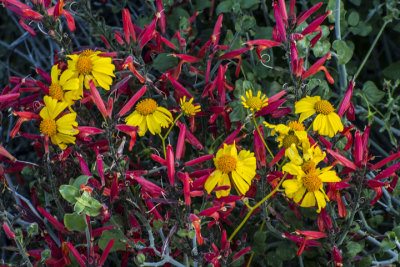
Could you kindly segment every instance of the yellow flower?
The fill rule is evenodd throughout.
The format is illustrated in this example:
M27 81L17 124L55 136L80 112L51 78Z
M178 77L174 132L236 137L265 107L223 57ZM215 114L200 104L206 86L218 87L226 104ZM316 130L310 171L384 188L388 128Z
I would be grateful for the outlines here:
M242 105L246 108L256 112L260 110L264 107L268 105L268 98L263 94L261 94L261 91L258 91L257 96L253 96L252 92L253 91L249 90L247 91L246 92L246 98L243 96L241 96L242 101Z
M302 122L309 117L316 113L318 114L313 122L313 130L322 135L326 135L332 137L339 131L343 131L343 125L339 116L334 112L335 110L330 102L326 100L321 100L320 96L311 97L307 96L307 97L302 99L295 104L295 113L301 113L299 120L299 122Z
M287 126L283 124L273 125L268 123L264 120L264 125L267 127L272 128L271 135L275 135L278 131L279 135L280 136L276 139L279 143L279 147L283 147L286 149L290 148L293 143L296 147L300 147L300 145L304 146L309 143L308 137L303 124L299 122L295 121L290 121Z
M143 137L148 128L153 135L161 133L161 127L165 128L169 126L173 119L171 113L166 109L162 107L159 107L157 103L152 99L144 99L137 104L134 112L129 115L125 120L126 124L132 126L139 126L138 134Z
M74 101L80 99L81 97L79 94L79 78L73 78L73 72L63 72L60 77L61 71L56 64L51 68L51 84L49 87L49 96L62 102L66 102L70 106L74 104Z
M49 136L53 144L58 145L62 149L66 149L67 145L65 144L74 144L76 138L73 136L80 132L76 129L73 128L79 125L76 121L76 113L69 113L64 115L56 120L57 116L64 111L68 104L64 102L59 102L55 99L45 95L44 100L45 105L40 112L40 115L43 120L40 124L40 132L45 135Z
M215 165L216 169L205 182L205 188L208 194L217 186L227 186L231 187L231 181L232 181L238 193L243 195L247 192L256 173L256 159L253 153L247 150L241 150L238 155L235 143L231 145L224 144L223 148L219 149L213 160ZM229 189L217 191L216 194L217 198L229 195L230 191L230 187Z
M197 113L201 111L201 109L200 105L192 105L193 99L192 97L187 103L186 100L186 96L182 96L184 97L180 99L180 107L184 115L189 116L193 116Z
M318 208L317 212L319 213L321 209L326 206L326 201L330 201L326 195L323 186L323 182L339 182L340 180L335 171L330 171L331 167L322 168L322 169L315 167L325 158L326 154L317 146L312 146L303 153L303 158L300 157L294 143L292 147L287 149L289 152L289 157L291 161L283 166L282 170L292 175L297 176L293 179L284 181L282 185L285 189L285 193L288 197L293 199L297 204L302 200L300 206L307 207L315 206L315 202L317 202Z
M112 59L109 57L99 57L100 51L93 52L95 51L89 49L84 51L78 55L77 54L69 55L67 56L72 60L68 60L68 69L64 71L69 75L72 71L74 77L79 78L79 84L80 94L83 95L83 83L86 89L89 89L89 81L93 80L94 84L103 88L106 90L109 90L112 83L112 78L110 77L115 77L114 73L115 67L112 63Z

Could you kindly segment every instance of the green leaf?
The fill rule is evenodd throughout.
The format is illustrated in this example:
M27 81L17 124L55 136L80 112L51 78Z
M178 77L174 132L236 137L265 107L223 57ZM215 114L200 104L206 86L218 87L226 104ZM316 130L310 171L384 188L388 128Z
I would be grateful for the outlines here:
M292 248L292 245L286 242L283 242L277 247L276 252L278 257L284 261L287 261L293 259L296 255L296 250L288 248Z
M348 24L351 26L356 26L359 22L359 13L355 11L353 11L349 14L348 19Z
M216 9L216 14L218 15L222 13L227 13L231 11L233 4L231 0L228 0L224 1L218 4L217 8Z
M256 25L256 21L254 17L252 16L245 15L244 17L243 15L242 22L242 29L245 31L247 31Z
M69 213L64 215L64 224L68 230L72 231L76 231L83 232L85 231L88 225L84 214L73 213Z
M320 41L316 43L316 44L312 49L313 52L316 57L322 57L326 55L329 51L331 46L330 42L326 40L320 40Z
M73 204L75 203L80 196L79 188L78 190L76 187L69 185L61 185L59 189L59 191L64 199Z
M346 248L347 250L345 254L347 258L351 259L355 257L358 253L362 251L363 247L364 246L360 243L362 242L354 242L350 241L346 244Z
M195 10L197 11L201 11L205 9L210 7L211 3L210 1L196 1L196 5Z
M254 38L255 40L262 39L272 39L273 27L256 27L255 29L255 33Z
M80 198L77 198L77 201L74 207L74 211L79 212L77 213L82 212L89 216L96 216L100 214L100 211L102 207L101 203L92 197L91 197L89 193L85 191Z
M125 240L125 238L119 231L115 230L107 230L102 233L102 235L99 240L98 244L101 249L104 250L107 245L112 238L114 238L115 242L110 251L110 253L113 252L118 251L122 251L126 250L126 246L124 242L120 241L122 240Z
M165 72L165 71L174 67L178 64L178 59L170 55L172 54L169 53L161 53L154 59L153 64L153 68L161 72Z
M372 266L372 259L369 255L369 257L365 257L361 259L358 261L354 262L355 266L358 267L368 267Z
M398 79L400 79L400 61L398 61L390 65L383 70L383 75L388 78L393 80Z
M393 232L395 233L397 239L400 241L400 226L395 226L397 227L393 228Z
M42 251L41 256L40 262L44 262L51 258L51 251L48 249L46 249Z
M350 0L350 2L357 6L360 6L361 2L361 0Z
M77 177L73 183L72 186L76 187L79 191L81 184L86 185L88 181L91 177L92 176L82 175L78 177Z
M353 50L348 46L347 45L345 41L341 40L335 40L332 45L333 48L336 52L338 59L338 64L341 65L346 64L351 58L353 54Z
M360 21L358 25L355 27L349 27L349 29L353 34L358 35L365 37L369 35L369 34L372 30L372 26L371 25L364 22L365 21Z
M383 240L382 241L380 245L382 249L383 250L385 251L394 249L396 246L395 241L393 240L391 240L387 238Z
M260 3L260 0L241 0L241 3L240 4L243 9L248 9L255 5Z
M367 81L363 86L362 91L365 96L370 103L374 104L380 101L385 95L385 93L378 89L374 82L370 81Z
M34 223L32 223L28 226L27 231L30 236L33 236L37 234L38 232L38 225L35 221Z

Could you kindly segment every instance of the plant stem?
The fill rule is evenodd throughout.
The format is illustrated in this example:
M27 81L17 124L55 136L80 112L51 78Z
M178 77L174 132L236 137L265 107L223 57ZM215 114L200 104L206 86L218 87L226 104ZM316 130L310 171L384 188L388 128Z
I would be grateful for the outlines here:
M379 32L375 38L375 39L366 55L363 60L356 73L353 78L353 84L360 73L367 61L376 44L383 32L386 26L390 21L388 20L386 20L382 26Z
M335 31L336 39L338 40L342 40L341 36L340 23L340 0L336 0L335 3L335 11L336 9L335 16ZM340 91L340 95L342 92L342 88L346 88L347 86L347 75L346 68L344 64L340 65L338 63L337 68L338 66L339 79Z
M272 158L273 160L275 156L273 154L269 148L260 131L256 121L255 119L255 115L253 111L252 116L252 120L259 135L259 136L262 140L264 144L264 145L268 151Z
M161 139L163 147L164 156L166 159L166 154L165 141L167 138L170 132L175 125L178 120L183 114L184 113L180 113L175 119L165 135L166 136L162 136L160 133L159 135Z
M251 265L251 263L255 253L254 254L254 250L251 254L251 255L247 263L246 267L250 267ZM266 219L264 219L259 229L259 231L262 231L264 227L266 221L264 220Z
M286 172L285 174L277 186L266 196L261 200L254 206L249 208L249 210L242 222L239 225L234 231L229 238L229 241L231 241L237 233L243 226L256 208L257 208L263 203L269 199L279 188L285 179L287 174Z

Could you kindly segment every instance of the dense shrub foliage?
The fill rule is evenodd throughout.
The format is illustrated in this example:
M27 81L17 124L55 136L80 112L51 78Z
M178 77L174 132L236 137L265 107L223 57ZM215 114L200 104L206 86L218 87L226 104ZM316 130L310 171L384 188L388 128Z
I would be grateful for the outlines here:
M399 5L397 1L339 1L192 0L93 1L1 0L3 5L0 48L2 89L0 93L0 173L3 194L0 200L2 265L13 266L282 266L362 266L396 264L400 247L399 206L400 133L399 104L400 98Z

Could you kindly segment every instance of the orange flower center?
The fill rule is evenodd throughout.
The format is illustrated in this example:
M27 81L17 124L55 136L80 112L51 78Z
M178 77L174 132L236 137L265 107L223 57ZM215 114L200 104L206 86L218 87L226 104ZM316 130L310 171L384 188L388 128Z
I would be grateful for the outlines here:
M258 97L252 96L254 97L251 97L246 100L246 104L251 108L256 111L259 111L260 110L262 106L262 102L260 98Z
M144 116L154 113L158 107L158 104L152 99L145 99L143 100L137 104L136 109L140 114Z
M63 91L60 85L58 84L51 84L49 87L49 94L53 99L57 99L57 100L61 101L63 97Z
M326 100L319 100L315 105L315 109L318 114L322 114L327 115L335 111L335 110L330 102Z
M316 165L314 162L310 161L309 162L305 162L302 167L302 170L307 174L313 172L314 172Z
M56 134L57 130L56 124L55 120L54 120L50 118L46 118L45 120L44 118L40 124L40 132L45 135L52 136Z
M234 156L230 155L222 155L219 159L218 161L217 168L223 172L224 173L228 173L234 170L235 170L236 166L237 160Z
M305 175L307 176L303 177L303 183L304 187L310 192L314 192L317 191L321 187L322 183L321 179L318 176L318 175L313 172L311 172L307 174Z
M290 121L288 124L288 126L292 129L296 131L304 131L305 129L305 128L303 124L296 121Z
M85 74L85 75L91 72L92 71L93 63L91 59L89 57L95 53L93 51L89 49L90 50L84 50L79 56L76 66L77 69L80 74Z
M297 146L299 144L299 140L297 136L293 134L288 134L283 140L283 145L286 149L292 147L290 146L294 143Z

